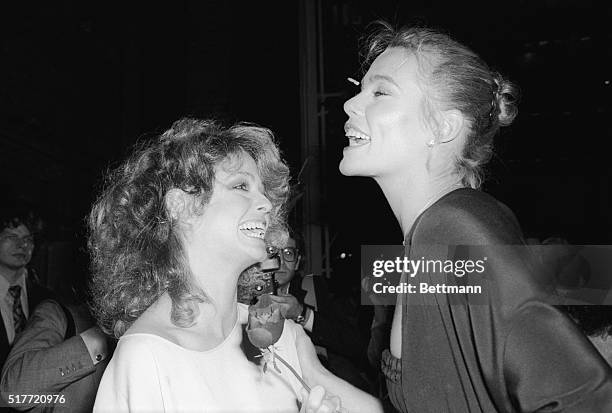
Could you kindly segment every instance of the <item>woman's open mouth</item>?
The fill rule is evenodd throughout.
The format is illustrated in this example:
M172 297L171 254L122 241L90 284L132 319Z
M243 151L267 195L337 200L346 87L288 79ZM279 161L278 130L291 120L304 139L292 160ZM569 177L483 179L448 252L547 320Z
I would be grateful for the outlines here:
M348 129L345 134L345 135L349 140L349 145L350 147L361 146L366 145L370 143L370 137L360 132L353 129Z
M247 237L255 238L263 240L266 232L267 224L261 221L247 221L239 226L239 230Z

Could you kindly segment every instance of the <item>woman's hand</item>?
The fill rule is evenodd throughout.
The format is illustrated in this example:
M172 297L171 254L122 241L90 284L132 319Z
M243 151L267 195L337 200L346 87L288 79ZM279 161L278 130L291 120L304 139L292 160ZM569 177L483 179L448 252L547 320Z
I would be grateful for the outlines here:
M315 386L321 382L321 377L326 374L330 374L322 365L318 357L314 346L310 338L301 326L296 327L296 351L304 380L312 387Z
M299 413L335 413L346 412L341 407L341 403L340 398L326 393L325 389L321 386L314 386L309 393L304 389L301 390L303 403Z

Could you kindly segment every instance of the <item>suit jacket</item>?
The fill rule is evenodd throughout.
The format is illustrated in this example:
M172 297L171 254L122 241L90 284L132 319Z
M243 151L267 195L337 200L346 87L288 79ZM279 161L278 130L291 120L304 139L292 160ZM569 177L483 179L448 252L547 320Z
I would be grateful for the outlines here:
M0 385L0 391L4 400L8 400L8 394L64 394L65 404L49 405L21 405L13 407L22 411L36 406L32 411L52 411L91 412L100 380L107 363L104 361L94 365L84 342L78 334L93 325L93 321L82 311L77 311L77 307L62 307L56 300L44 300L33 312L25 329L17 338L3 368Z
M52 292L38 283L33 273L30 273L26 279L26 286L28 298L28 313L31 315L36 306L43 300L54 296ZM10 350L10 347L8 341L6 329L3 322L0 319L0 367L3 366Z

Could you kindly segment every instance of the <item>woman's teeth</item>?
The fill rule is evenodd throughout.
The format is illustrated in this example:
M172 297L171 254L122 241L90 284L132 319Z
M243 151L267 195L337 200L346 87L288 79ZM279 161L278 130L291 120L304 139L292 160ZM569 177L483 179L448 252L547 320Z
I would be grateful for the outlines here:
M352 131L346 132L346 136L349 140L349 146L359 146L364 145L370 143L370 137L364 134L354 131L350 130Z
M370 139L368 138L354 137L348 137L349 139L349 146L359 146L367 144L370 142Z
M261 239L263 240L265 235L266 227L266 223L254 222L248 222L239 226L239 230L242 231L245 236Z

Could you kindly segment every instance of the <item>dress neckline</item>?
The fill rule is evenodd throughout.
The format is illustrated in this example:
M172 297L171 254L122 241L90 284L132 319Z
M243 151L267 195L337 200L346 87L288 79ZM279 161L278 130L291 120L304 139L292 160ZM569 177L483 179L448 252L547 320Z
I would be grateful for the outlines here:
M238 303L237 304L238 311L235 322L232 328L229 333L219 344L212 348L207 350L195 350L184 347L177 343L167 338L157 334L144 332L131 333L123 335L120 339L126 338L134 336L144 336L153 337L161 341L165 342L186 352L194 353L203 355L213 353L224 347L236 333L240 324L241 316L241 306L245 306L244 304Z
M458 186L460 187L455 187L447 192L442 194L443 195L427 204L422 208L417 216L414 221L409 231L404 235L403 244L405 246L410 246L410 241L415 230L422 217L433 207L441 201L450 195L456 192L467 188L463 186Z

